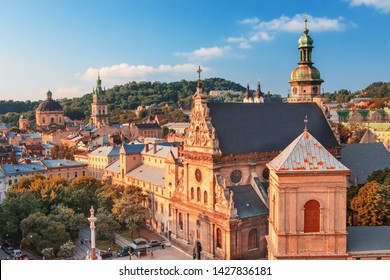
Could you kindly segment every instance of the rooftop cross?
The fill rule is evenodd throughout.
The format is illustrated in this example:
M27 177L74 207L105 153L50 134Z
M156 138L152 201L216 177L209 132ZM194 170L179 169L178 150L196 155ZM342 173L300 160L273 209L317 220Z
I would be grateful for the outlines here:
M199 66L197 71L198 75L198 88L202 87L201 86L200 81L200 75L202 71L201 67Z
M305 11L304 15L304 19L305 29L307 29L307 14Z
M308 119L306 114L304 121L305 125L304 132L307 132L308 131L307 128Z

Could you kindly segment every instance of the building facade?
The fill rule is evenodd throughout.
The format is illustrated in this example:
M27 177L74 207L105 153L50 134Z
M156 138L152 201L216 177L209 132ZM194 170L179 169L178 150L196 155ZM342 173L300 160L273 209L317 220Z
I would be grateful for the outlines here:
M64 127L65 123L63 107L56 101L52 99L52 92L48 90L47 95L47 99L37 107L36 112L36 125L37 129L44 130Z

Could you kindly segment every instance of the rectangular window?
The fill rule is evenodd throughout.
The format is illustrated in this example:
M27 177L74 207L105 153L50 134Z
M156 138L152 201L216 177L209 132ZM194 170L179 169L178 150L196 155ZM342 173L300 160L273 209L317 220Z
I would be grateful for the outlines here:
M8 183L10 185L12 185L12 180L9 180Z
M70 179L70 173L67 173L67 179Z
M58 173L58 177L61 178L61 173Z
M82 175L83 177L86 176L85 173L85 171L82 171Z
M74 178L77 178L78 176L77 170L74 174Z

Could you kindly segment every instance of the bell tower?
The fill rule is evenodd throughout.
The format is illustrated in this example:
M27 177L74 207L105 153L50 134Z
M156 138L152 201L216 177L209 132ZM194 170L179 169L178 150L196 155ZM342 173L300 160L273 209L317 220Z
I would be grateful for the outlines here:
M105 93L105 88L103 91L101 84L100 74L98 72L98 76L96 88L93 89L93 100L91 106L91 124L96 128L98 128L109 124L109 119L108 106Z
M266 166L270 169L269 202L269 234L267 238L269 259L347 259L346 203L347 175L351 172L321 145L305 128L304 132L300 135L275 158Z
M308 35L309 31L307 27L307 20L305 16L304 23L304 27L302 35L298 41L298 47L300 55L300 59L298 63L298 67L292 71L291 78L289 82L291 87L289 96L288 97L288 102L315 102L314 98L320 97L321 89L321 84L325 81L321 79L319 70L313 66L312 57L313 39Z

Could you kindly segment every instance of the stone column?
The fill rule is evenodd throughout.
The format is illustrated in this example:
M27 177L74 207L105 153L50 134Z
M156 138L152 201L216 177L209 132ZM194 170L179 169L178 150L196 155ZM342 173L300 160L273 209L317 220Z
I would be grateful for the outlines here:
M94 215L94 210L92 205L90 211L91 216L88 219L89 223L90 221L91 237L91 243L90 241L91 247L91 259L93 260L97 259L96 253L95 242L95 223L97 220L97 219Z

